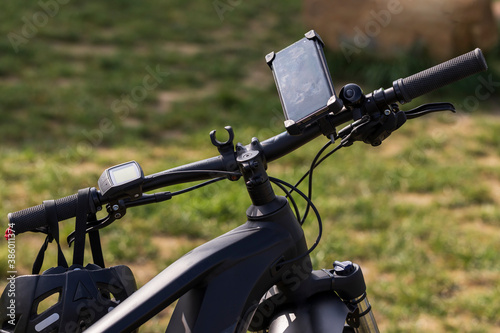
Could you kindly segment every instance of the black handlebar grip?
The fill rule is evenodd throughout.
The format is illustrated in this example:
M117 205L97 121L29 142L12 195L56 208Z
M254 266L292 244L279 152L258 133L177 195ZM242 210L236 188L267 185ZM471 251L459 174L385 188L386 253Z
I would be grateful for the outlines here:
M409 102L413 99L464 78L482 71L488 70L487 64L482 52L478 47L474 50L418 73L402 79L399 79L393 82L393 89L401 103L405 103Z
M19 211L8 214L9 223L12 225L12 229L15 234L19 234L27 231L31 231L37 228L46 226L48 223L45 211L45 206L43 204L32 207ZM57 218L59 222L76 216L78 199L76 194L55 200Z

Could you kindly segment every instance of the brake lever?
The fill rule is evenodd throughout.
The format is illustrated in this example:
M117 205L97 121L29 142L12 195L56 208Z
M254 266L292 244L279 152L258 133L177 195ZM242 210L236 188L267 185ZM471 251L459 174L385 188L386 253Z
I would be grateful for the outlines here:
M408 119L416 118L430 113L442 111L449 111L456 112L455 107L450 103L442 102L444 103L431 103L422 105L408 111L400 111L397 105L393 105L384 112L380 117L372 119L369 115L365 115L360 119L340 130L337 137L342 138L341 145L348 146L352 145L354 141L361 141L376 146L380 145L393 131L398 129Z
M116 218L111 214L99 220L98 220L87 222L86 230L85 232L86 234L92 231L101 229L109 225L114 222L117 218ZM75 240L75 231L72 231L67 237L67 242L70 247Z
M443 111L450 111L454 113L456 112L456 110L453 104L445 102L440 102L442 103L434 103L424 104L416 108L406 111L405 112L407 119L413 119L431 113Z

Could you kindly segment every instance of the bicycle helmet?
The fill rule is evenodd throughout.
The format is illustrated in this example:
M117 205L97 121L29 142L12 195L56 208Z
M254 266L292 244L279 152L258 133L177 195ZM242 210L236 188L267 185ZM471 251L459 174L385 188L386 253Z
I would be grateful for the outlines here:
M135 279L129 267L122 265L106 268L102 268L93 264L89 264L85 267L77 265L66 268L60 266L49 269L40 275L29 275L17 277L9 282L0 299L1 308L0 315L0 333L21 332L51 333L60 332L81 332L90 326L110 311L137 289ZM58 301L47 309L39 308L40 303L50 297Z

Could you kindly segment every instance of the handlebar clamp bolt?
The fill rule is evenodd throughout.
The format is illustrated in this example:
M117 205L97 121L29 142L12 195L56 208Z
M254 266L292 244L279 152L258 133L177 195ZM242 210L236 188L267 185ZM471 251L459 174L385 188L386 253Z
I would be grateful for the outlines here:
M343 276L347 276L354 272L355 271L355 267L351 261L345 261L341 262L339 261L335 261L333 265L335 273L338 275Z

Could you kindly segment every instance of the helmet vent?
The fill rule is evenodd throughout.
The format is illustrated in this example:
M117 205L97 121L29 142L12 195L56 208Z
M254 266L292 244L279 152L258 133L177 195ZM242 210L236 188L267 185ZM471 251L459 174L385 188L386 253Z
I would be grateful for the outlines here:
M105 300L109 300L115 303L119 303L120 302L117 298L109 289L111 289L112 288L108 288L101 285L102 286L98 286L99 293L101 298Z
M35 314L39 315L49 309L60 301L61 294L60 290L57 290L52 293L47 295L36 304Z

